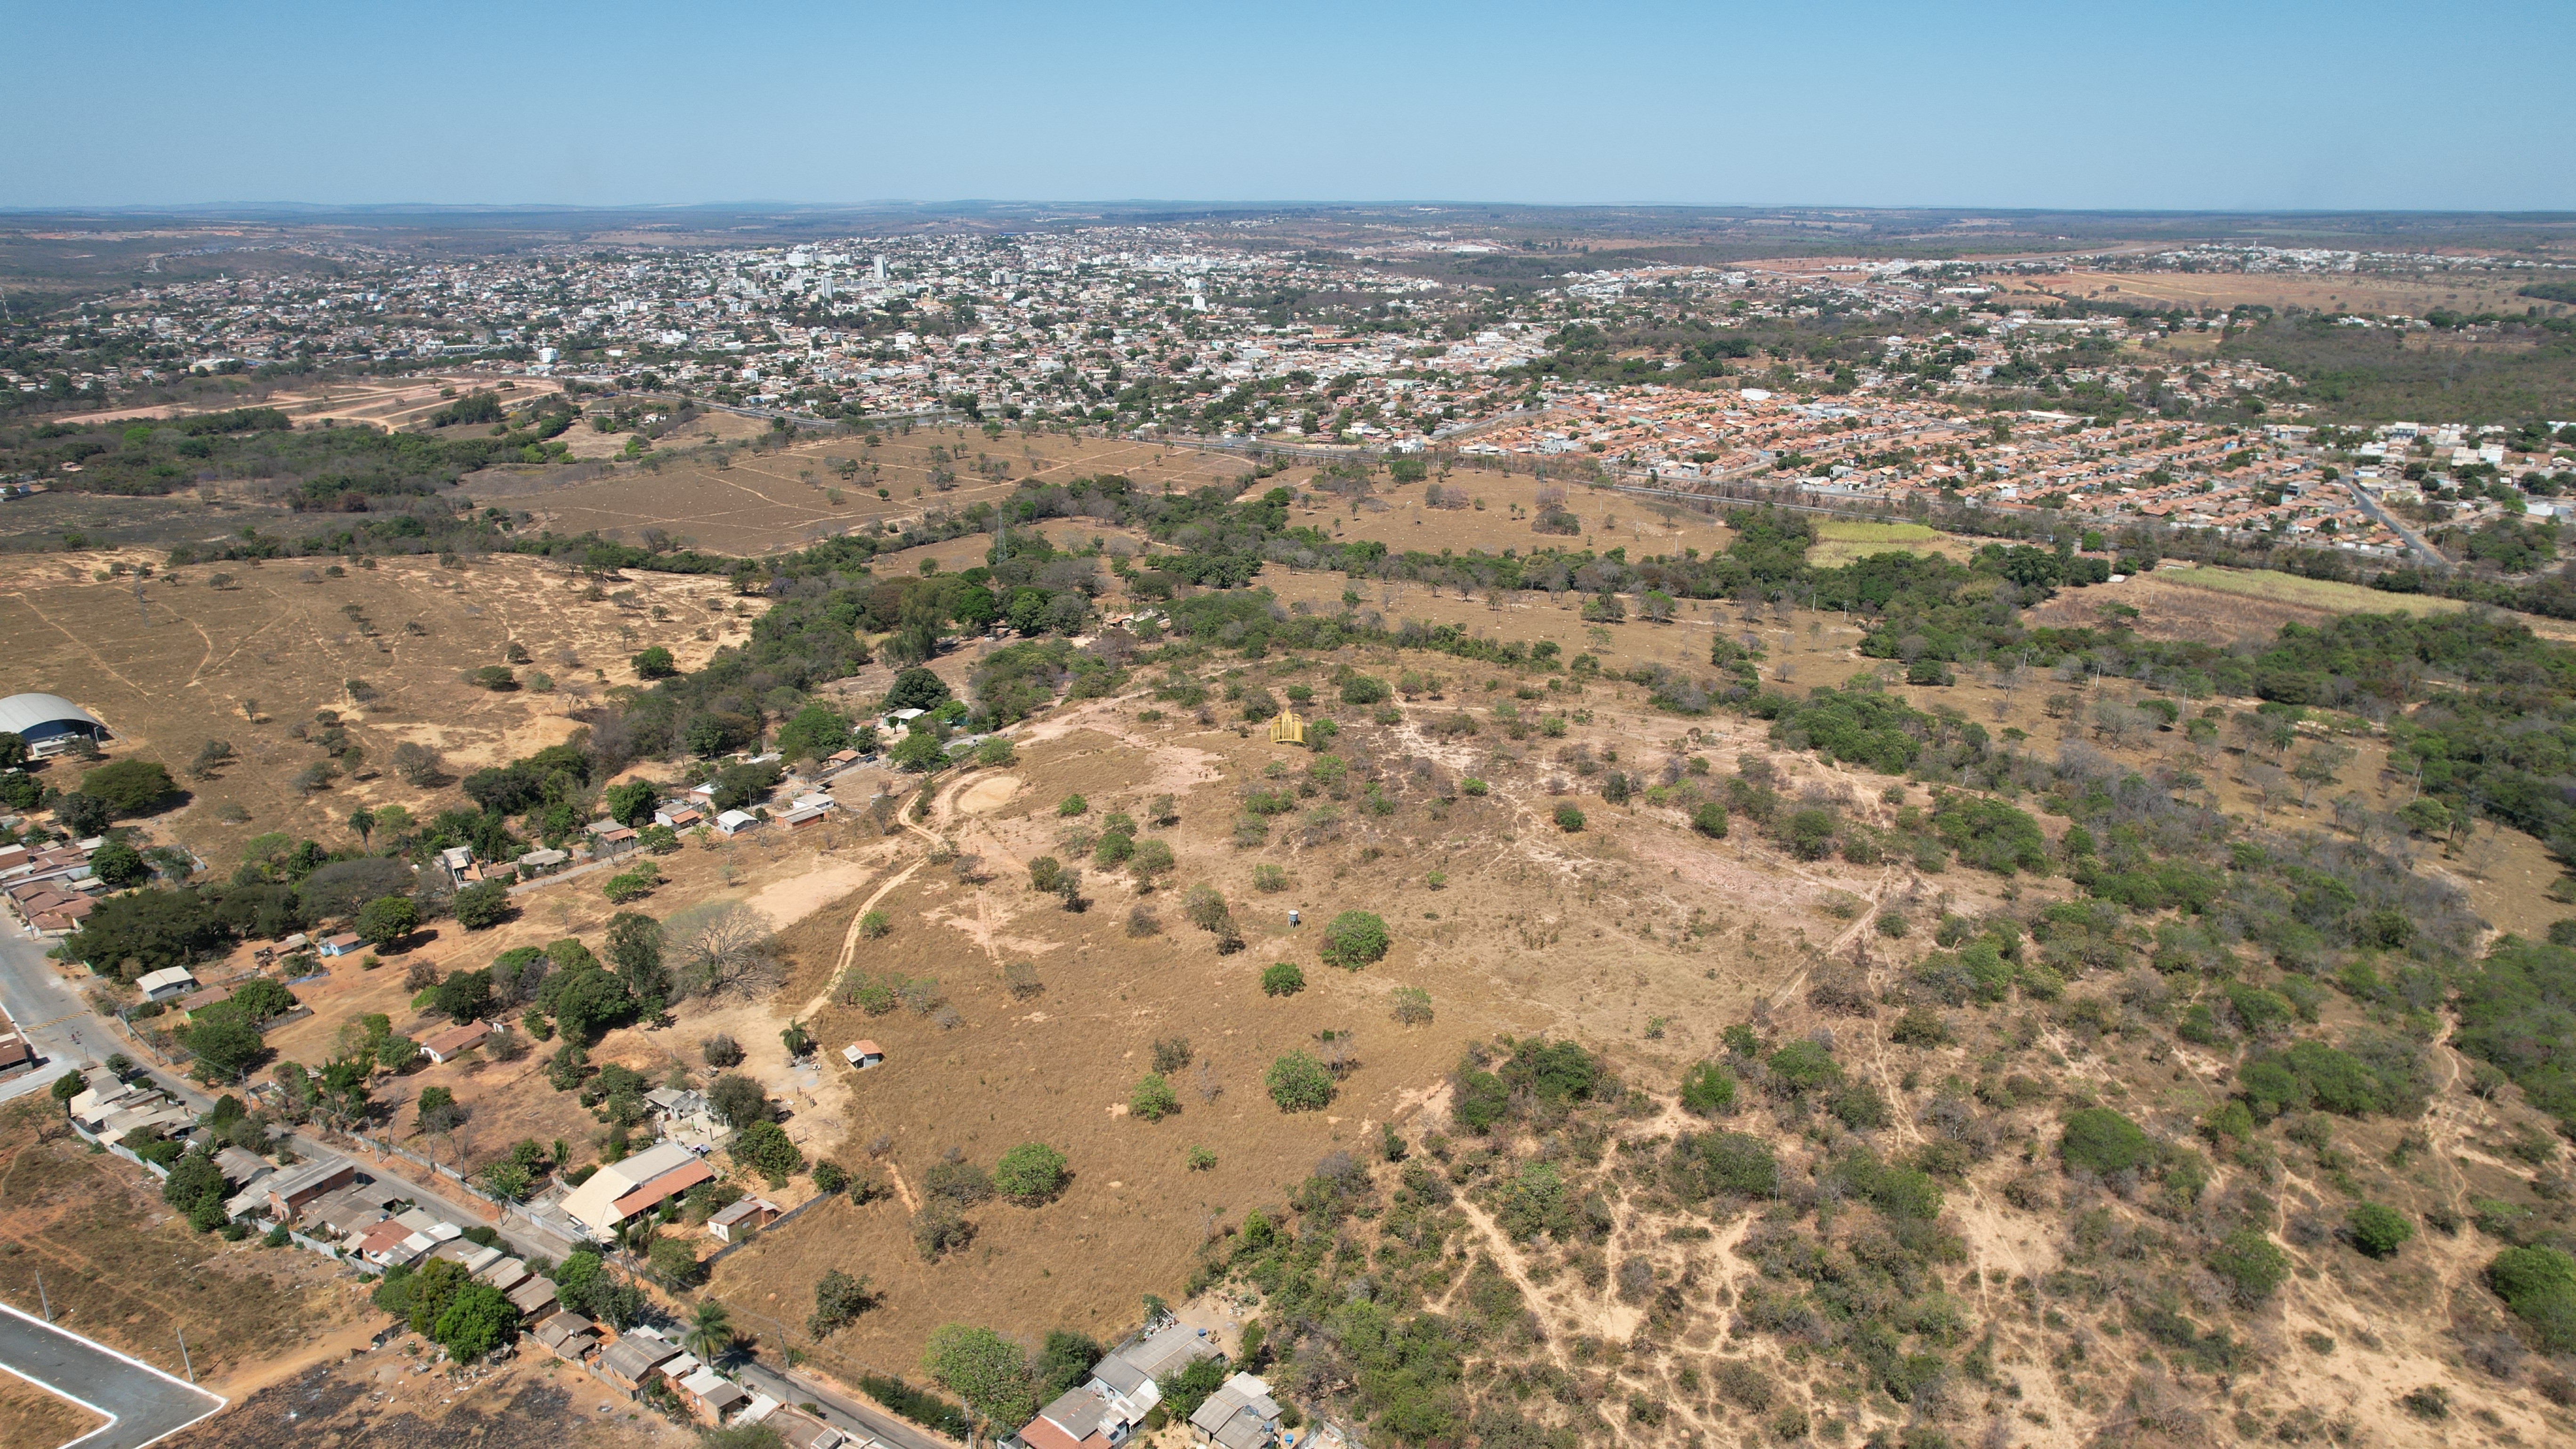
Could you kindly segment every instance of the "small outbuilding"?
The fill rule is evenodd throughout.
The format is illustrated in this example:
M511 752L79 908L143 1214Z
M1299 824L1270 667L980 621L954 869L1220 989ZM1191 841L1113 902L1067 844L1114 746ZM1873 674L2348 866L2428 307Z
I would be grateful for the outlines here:
M842 1055L849 1066L855 1069L864 1070L881 1065L884 1059L883 1048L872 1040L862 1039L844 1048Z
M719 1241L731 1243L775 1222L782 1210L777 1205L759 1197L744 1197L720 1210L709 1218L707 1228L710 1235Z
M174 966L146 973L136 979L136 984L148 1000L164 1001L185 995L195 990L198 984L188 968Z

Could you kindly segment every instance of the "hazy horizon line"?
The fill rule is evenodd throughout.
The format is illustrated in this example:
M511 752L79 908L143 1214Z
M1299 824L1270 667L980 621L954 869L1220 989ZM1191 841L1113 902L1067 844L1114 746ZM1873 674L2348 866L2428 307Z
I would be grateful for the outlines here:
M1507 208L1526 211L1574 211L1964 213L2017 216L2286 217L2348 216L2495 217L2576 221L2576 208L2347 206L2259 208L2010 205L1969 203L1630 201L1570 202L1401 198L1327 200L1307 198L1053 198L963 197L936 201L891 197L838 201L769 199L591 202L555 201L315 201L293 200L167 201L40 205L0 205L0 217L124 213L159 214L280 211L321 212L610 212L627 211L714 212L760 210L851 211L883 208L935 212L989 208L1170 209L1253 210L1283 208L1358 210L1409 207L1452 209Z

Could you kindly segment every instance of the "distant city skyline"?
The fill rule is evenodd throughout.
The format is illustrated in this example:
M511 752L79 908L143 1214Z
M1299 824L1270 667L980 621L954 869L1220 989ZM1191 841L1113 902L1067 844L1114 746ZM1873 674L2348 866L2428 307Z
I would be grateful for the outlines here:
M251 203L564 204L1124 199L2237 210L2576 210L2576 100L2552 81L2576 62L2576 30L2559 7L2499 0L2442 7L2181 4L2121 11L2027 4L1776 7L1657 4L1262 8L776 5L732 12L663 4L363 10L307 4L42 8L16 0L6 22L20 56L12 144L0 153L0 208Z

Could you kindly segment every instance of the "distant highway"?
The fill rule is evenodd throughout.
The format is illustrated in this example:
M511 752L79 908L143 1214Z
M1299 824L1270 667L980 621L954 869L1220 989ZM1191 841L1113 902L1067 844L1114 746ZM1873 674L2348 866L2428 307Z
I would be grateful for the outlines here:
M9 1306L0 1303L0 1367L109 1419L105 1426L73 1442L81 1449L140 1449L224 1408L226 1399Z

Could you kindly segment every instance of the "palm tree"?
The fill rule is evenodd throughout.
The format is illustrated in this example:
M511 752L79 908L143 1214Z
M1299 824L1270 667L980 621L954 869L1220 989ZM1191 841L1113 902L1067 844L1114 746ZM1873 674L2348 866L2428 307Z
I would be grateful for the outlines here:
M683 1345L709 1364L717 1362L732 1347L736 1333L730 1322L728 1309L719 1300L707 1299L695 1305L691 1312L688 1329L683 1339Z
M616 1244L628 1256L630 1272L641 1272L640 1263L658 1235L658 1225L648 1216L639 1216L619 1226L615 1232Z

